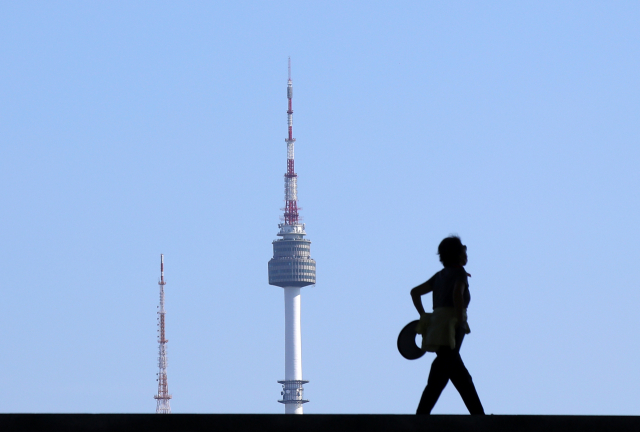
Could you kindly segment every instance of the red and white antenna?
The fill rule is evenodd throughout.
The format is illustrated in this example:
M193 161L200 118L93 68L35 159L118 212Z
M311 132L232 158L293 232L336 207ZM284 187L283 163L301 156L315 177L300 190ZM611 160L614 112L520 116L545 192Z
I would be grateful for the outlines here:
M292 129L293 119L292 100L293 92L291 76L291 61L289 56L288 63L288 83L287 88L288 108L287 112L288 116L288 138L285 140L287 144L287 171L285 175L285 198L284 221L285 225L297 225L299 221L299 217L297 203L297 175L294 169L294 148L295 138L293 138Z
M162 253L161 256L161 277L158 283L160 287L160 301L158 313L159 352L158 363L159 370L158 377L158 394L153 396L157 401L156 414L171 414L170 402L171 396L168 391L167 372L167 367L166 344L168 341L165 336L165 322L164 295L164 287L166 283L164 279L164 261Z

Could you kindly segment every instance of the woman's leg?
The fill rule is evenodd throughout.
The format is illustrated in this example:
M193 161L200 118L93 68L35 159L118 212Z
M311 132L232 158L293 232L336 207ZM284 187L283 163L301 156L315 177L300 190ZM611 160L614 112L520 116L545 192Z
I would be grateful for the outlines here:
M460 394L470 414L484 414L483 408L478 396L471 377L462 360L459 353L464 336L463 331L456 331L456 346L453 351L448 347L442 347L436 352L437 356L432 365L427 385L422 395L416 414L430 414L430 413L449 380L450 379Z
M416 412L416 414L430 414L438 399L449 380L449 376L447 355L439 350L436 359L433 361L430 372L427 385L424 390ZM447 350L451 351L448 347Z
M459 328L456 332L456 349L452 351L449 357L449 378L461 396L466 407L472 415L485 415L484 410L474 385L471 377L462 360L459 352L464 334Z
M483 415L484 411L471 377L462 360L459 353L457 353L451 358L452 362L449 371L449 377L461 396L470 414L479 415Z

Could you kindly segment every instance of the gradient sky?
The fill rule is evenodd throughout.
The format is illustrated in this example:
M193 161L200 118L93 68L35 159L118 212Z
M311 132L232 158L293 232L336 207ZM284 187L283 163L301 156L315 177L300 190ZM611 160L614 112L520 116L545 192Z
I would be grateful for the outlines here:
M488 414L639 414L640 365L637 267L639 238L640 3L631 1L341 2L13 1L0 4L0 192L1 201L0 410L6 412L154 412L157 368L156 315L160 253L165 253L169 385L174 413L281 413L279 380L284 378L284 310L282 289L267 284L267 266L284 202L287 56L291 56L294 87L294 130L300 204L317 269L317 286L302 289L302 338L306 413L414 413L434 355L407 362L396 352L396 334L416 316L408 291L440 269L435 250L441 238L456 232L468 246L471 300L469 317L472 330L461 351ZM466 413L462 401L450 384L433 412Z

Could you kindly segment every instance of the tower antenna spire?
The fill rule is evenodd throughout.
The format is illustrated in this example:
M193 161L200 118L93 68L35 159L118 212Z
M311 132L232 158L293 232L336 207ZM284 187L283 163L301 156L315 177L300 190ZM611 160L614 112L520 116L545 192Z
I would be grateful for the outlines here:
M159 348L158 365L159 369L158 378L158 394L153 396L157 401L156 414L171 414L170 400L172 397L169 393L168 389L167 374L167 367L166 344L168 341L165 336L165 322L164 295L164 287L166 283L164 279L164 261L163 254L161 254L161 274L159 283L160 289L160 303L158 309L158 318Z
M291 61L289 56L288 65L288 77L287 90L288 108L287 112L288 128L288 138L284 139L287 144L287 171L285 175L285 209L284 214L285 224L290 225L297 225L299 217L297 203L297 175L294 168L294 147L295 139L292 134L293 115L292 104L293 90L291 78Z
M292 98L291 63L289 57L287 90L288 106L287 114L288 122L288 136L285 140L287 147L287 170L285 174L285 197L284 222L278 225L280 239L273 241L273 257L268 264L269 284L284 288L285 312L285 379L279 382L282 386L282 398L279 402L285 404L285 414L302 414L305 401L303 385L309 382L302 378L301 354L300 288L316 283L316 262L310 256L310 241L304 238L306 234L304 224L300 224L297 203L297 175L294 169L294 147L295 139L292 134Z

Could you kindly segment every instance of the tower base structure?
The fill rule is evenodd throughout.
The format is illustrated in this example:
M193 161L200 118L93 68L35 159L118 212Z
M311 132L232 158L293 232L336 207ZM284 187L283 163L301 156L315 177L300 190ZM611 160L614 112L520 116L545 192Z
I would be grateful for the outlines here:
M303 399L303 391L304 393L303 384L310 382L305 380L284 380L277 382L283 385L282 386L283 390L281 392L283 399L278 401L279 402L285 404L285 414L303 414L303 404L310 401Z
M283 388L281 394L283 399L278 402L285 404L285 414L303 414L303 409L302 405L308 401L303 399L304 393L303 384L310 382L302 379L301 344L301 326L300 322L301 302L300 287L284 287L285 313L285 380L279 382Z

